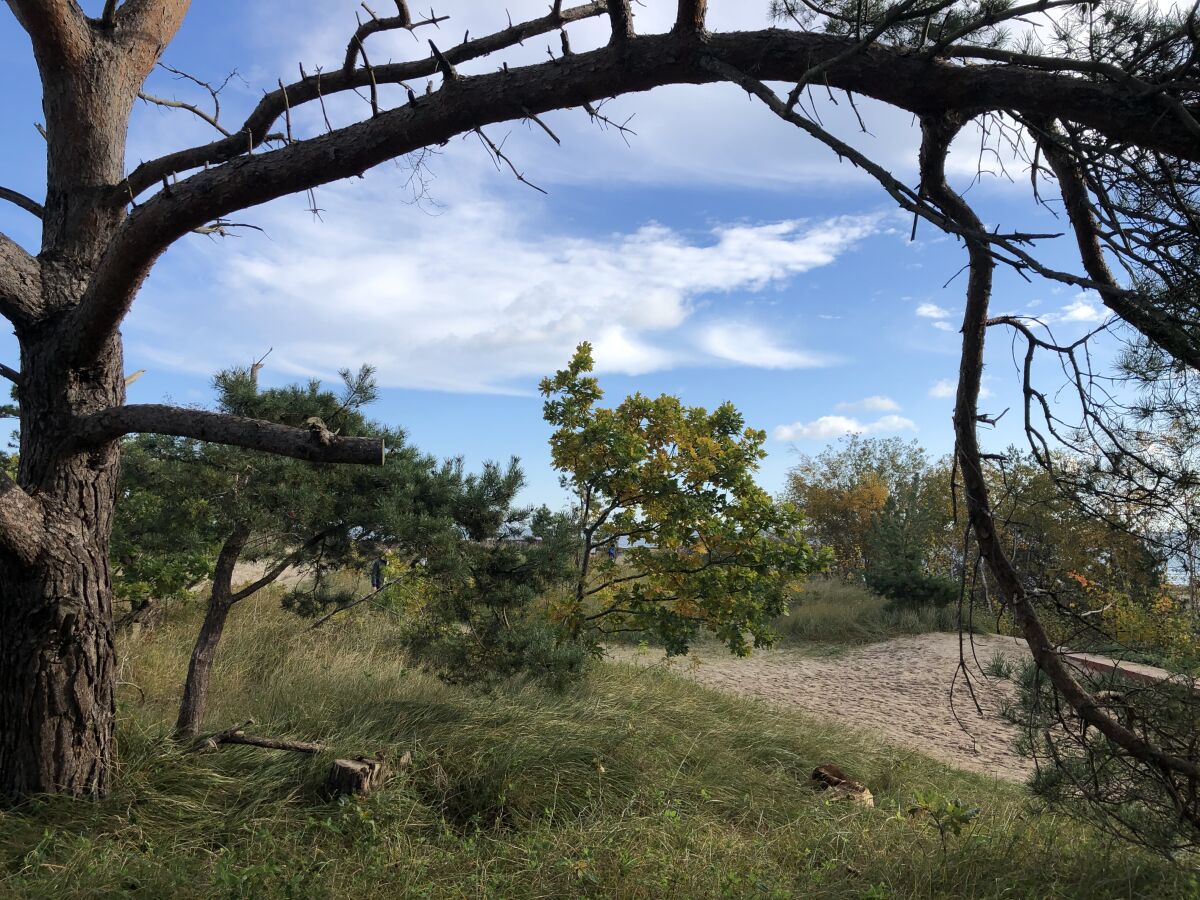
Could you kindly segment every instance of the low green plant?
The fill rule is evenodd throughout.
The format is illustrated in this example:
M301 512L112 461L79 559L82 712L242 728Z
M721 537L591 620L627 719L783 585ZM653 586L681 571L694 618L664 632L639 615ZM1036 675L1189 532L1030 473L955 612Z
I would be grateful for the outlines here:
M917 791L907 810L908 817L923 820L936 830L939 836L944 857L948 849L947 842L948 836L959 837L966 828L973 824L981 813L981 808L967 805L956 799L949 799L931 790Z
M1001 680L1013 680L1018 668L1011 656L1001 651L996 651L983 668L984 675Z

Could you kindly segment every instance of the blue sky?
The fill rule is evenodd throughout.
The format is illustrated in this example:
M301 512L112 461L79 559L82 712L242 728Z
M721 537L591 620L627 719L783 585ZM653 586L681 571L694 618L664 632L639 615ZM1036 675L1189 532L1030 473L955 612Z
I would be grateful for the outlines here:
M599 374L612 403L631 391L676 393L689 403L710 406L729 399L770 436L761 482L777 492L796 449L810 454L849 431L917 439L934 453L948 452L963 280L963 248L924 225L910 243L910 226L879 188L730 86L672 88L614 100L604 111L620 121L631 115L629 144L576 110L545 117L564 145L519 122L488 131L523 172L550 193L543 196L496 169L478 140L456 140L424 159L425 195L414 202L411 160L384 165L357 180L317 190L318 221L304 196L284 199L236 217L265 229L221 241L192 235L161 259L125 324L127 370L148 370L130 389L130 402L208 403L213 371L250 362L273 347L263 378L269 385L309 377L334 378L341 366L378 365L383 391L374 416L407 429L414 444L441 456L463 454L470 464L519 455L528 475L527 500L559 505L565 499L549 466L537 381L567 360L579 339L595 343ZM238 70L221 96L226 123L238 123L262 91L306 68L337 66L358 5L348 0L318 4L197 2L163 61L214 82ZM0 183L42 198L44 162L36 74L26 38L6 8L0 11L0 70L7 135L0 151ZM951 167L988 224L1029 231L1062 231L1063 223L1030 201L1027 171L1009 159L1011 177L974 177L980 157L977 132L963 134ZM1075 338L1104 320L1097 301L1072 289L1025 281L1002 270L993 310L1044 316L1059 337ZM845 100L820 106L825 122L913 183L916 137L906 113L860 103L870 134L860 134ZM210 138L204 127L181 112L138 105L132 126L128 164ZM449 42L505 24L500 6L459 1L435 4L453 17L434 37ZM987 363L988 411L998 412L1018 400L1009 338L996 334ZM763 27L767 2L710 2L712 27ZM35 251L37 222L16 208L0 204L0 229ZM389 35L370 50L375 62L424 55L423 42ZM202 102L204 96L160 71L147 88L162 95ZM649 1L636 20L647 31L668 27L674 4ZM513 65L545 59L545 37L503 55ZM1021 439L1015 410L986 441L998 448ZM335 125L363 116L365 103L353 97L330 106ZM571 31L577 51L604 40L601 22ZM509 3L514 21L544 14L544 1ZM1060 240L1045 247L1051 261L1070 269L1070 246ZM303 134L321 129L318 110L296 115ZM15 340L0 340L0 360L16 362Z

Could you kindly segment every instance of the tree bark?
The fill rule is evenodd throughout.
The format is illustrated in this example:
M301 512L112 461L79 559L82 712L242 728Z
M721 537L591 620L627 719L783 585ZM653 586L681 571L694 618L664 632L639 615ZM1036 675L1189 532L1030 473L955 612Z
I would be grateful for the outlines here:
M207 707L212 667L230 610L236 601L232 589L232 579L234 568L250 536L250 529L240 524L222 546L214 572L213 585L204 621L194 644L175 729L176 737L180 739L194 739L199 733Z
M119 474L119 447L114 439L83 448L72 439L75 420L125 402L121 337L115 329L97 343L97 352L85 367L70 367L62 351L73 343L72 327L64 313L79 304L112 236L126 218L125 202L114 199L114 187L122 181L129 114L138 89L179 24L187 4L181 0L157 0L152 21L120 21L99 30L75 3L10 0L10 7L30 36L41 77L47 151L47 182L41 248L36 260L7 239L0 239L0 310L14 325L22 355L18 391L21 413L20 459L16 481L0 488L0 523L7 535L0 545L0 798L19 798L43 792L96 796L109 790L115 761L115 667L109 549Z

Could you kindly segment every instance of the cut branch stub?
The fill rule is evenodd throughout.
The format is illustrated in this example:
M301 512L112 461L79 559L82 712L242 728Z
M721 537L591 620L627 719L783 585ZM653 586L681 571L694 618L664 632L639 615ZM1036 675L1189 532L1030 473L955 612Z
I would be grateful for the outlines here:
M675 31L681 33L700 33L704 31L707 6L707 0L680 0L675 27Z

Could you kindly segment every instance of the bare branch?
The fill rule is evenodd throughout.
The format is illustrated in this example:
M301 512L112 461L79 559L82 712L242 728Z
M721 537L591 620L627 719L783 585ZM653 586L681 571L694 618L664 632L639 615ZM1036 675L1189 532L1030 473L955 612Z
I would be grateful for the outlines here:
M608 12L611 23L611 42L616 43L628 40L634 36L633 17L630 0L607 0Z
M92 37L88 21L77 3L72 0L9 0L9 5L21 26L30 36L39 65L44 70L54 70L64 67L76 69L84 63L92 49Z
M0 200L5 200L14 204L32 214L40 219L44 216L44 206L23 194L14 190L0 186Z
M1058 180L1065 207L1076 237L1081 259L1087 272L1093 280L1111 285L1113 290L1101 293L1102 300L1110 309L1152 341L1195 369L1200 369L1200 350L1181 329L1172 326L1163 314L1147 303L1139 303L1131 293L1120 289L1105 259L1098 235L1098 225L1093 211L1084 176L1079 163L1061 142L1062 134L1047 125L1038 145Z
M0 375L6 378L15 384L19 384L21 380L20 372L4 364L0 363Z
M681 33L696 34L704 32L707 7L707 0L679 0L675 30Z
M77 440L84 445L100 445L132 433L149 433L169 435L240 447L314 462L382 465L385 448L382 439L362 437L339 437L322 428L296 428L249 418L156 404L144 404L109 408L78 419L74 430Z
M6 235L0 233L0 313L16 325L26 324L35 318L41 309L41 268L40 263Z
M222 126L215 117L203 111L193 104L181 101L159 97L143 91L138 93L138 98L145 102L164 107L183 109L210 125L224 135L229 136L229 131Z
M1159 109L1147 104L1141 92L1118 85L1094 83L1077 78L1034 72L1014 66L966 67L938 61L927 62L897 49L873 46L827 72L829 85L875 98L921 115L946 108L978 113L995 109L1018 109L1030 114L1058 115L1086 125L1114 138L1133 141L1185 159L1200 159L1200 144L1180 122L1163 120ZM706 83L714 79L703 70L693 40L675 33L637 37L624 52L638 46L639 67L627 66L621 79L609 79L606 72L597 73L597 81L624 86L590 96L570 77L580 69L565 70L567 61L581 61L607 69L616 61L602 49L557 60L543 68L525 67L522 72L540 72L547 80L561 76L565 107L627 91L645 89L667 83ZM761 80L795 81L803 72L860 44L852 38L781 30L712 35L706 45L712 54ZM122 199L137 196L160 182L162 177L230 160L260 145L285 108L283 91L268 92L234 136L142 163L116 191ZM439 63L432 57L422 60L323 74L306 78L285 87L292 109L336 92L368 87L371 82L398 84L437 73ZM454 65L481 57L570 22L605 13L605 5L595 2L535 20L447 49L443 56ZM493 76L480 76L487 83L501 91Z
M451 62L438 48L432 39L428 41L431 51L446 82L455 82L459 80L459 75Z
M242 125L229 137L203 146L180 151L139 165L118 191L121 198L135 197L158 184L163 176L231 160L262 144L285 108L284 91L276 90L266 94ZM291 108L343 91L370 87L373 79L378 83L400 84L437 74L438 61L431 56L424 59L372 67L370 71L362 68L310 75L285 87ZM445 58L454 65L480 58L515 45L529 38L555 30L565 24L604 14L606 10L604 3L594 0L578 7L515 25L493 34L451 47L444 52Z
M484 132L482 128L476 128L475 132L492 157L494 163L499 171L500 163L504 163L510 170L515 178L520 182L543 194L547 194L547 191L526 178L522 172L518 170L509 157L503 152L502 147L493 142Z
M411 32L419 28L430 25L436 26L440 23L449 19L448 15L439 16L433 15L423 20L414 21L405 3L401 2L398 6L398 16L382 18L376 15L365 3L360 4L369 16L368 21L360 22L347 47L343 64L343 70L348 71L354 68L360 53L365 53L365 41L369 36L391 30L407 30Z
M1025 586L1002 547L995 528L977 435L978 402L982 381L985 339L995 262L984 241L968 238L969 271L959 380L954 417L956 447L972 529L981 552L1037 664L1081 718L1134 757L1167 770L1178 772L1192 779L1200 778L1200 768L1193 760L1176 757L1147 742L1110 716L1076 679L1046 633ZM942 117L922 119L921 189L955 221L973 231L986 230L974 211L947 183L944 166L951 142L963 121Z
M73 319L81 360L93 355L124 316L136 290L159 254L181 236L235 211L363 172L382 162L499 121L517 119L669 83L707 83L753 76L756 86L767 80L790 80L857 45L837 36L769 30L709 36L703 44L673 33L632 38L621 45L461 80L453 92L440 92L358 123L263 154L246 154L284 108L317 98L318 78L309 78L266 96L245 129L222 141L143 165L116 191L134 193L149 172L166 178L175 163L201 164L215 152L220 159L238 158L216 168L194 173L135 209L113 239ZM830 86L861 93L919 114L950 108L974 115L993 109L1016 109L1027 116L1062 115L1115 138L1135 134L1141 145L1189 159L1200 158L1200 145L1184 127L1124 87L1009 67L967 67L923 59L874 45L824 73ZM386 83L437 70L438 62L433 59L322 76L322 90L342 90L374 79ZM990 238L1002 244L1018 272L1027 269L1062 282L1112 292L1110 285L1052 270L1016 245L1036 238L1033 234ZM530 31L558 24L554 15L449 49L442 55L450 63L475 57L489 48L508 45ZM592 5L561 13L562 17L594 15ZM909 188L896 188L918 207ZM822 128L809 131L829 141Z
M242 724L211 735L198 738L192 745L193 751L213 750L224 744L231 744L312 754L323 753L326 749L326 745L322 743L260 736L245 733L244 728L255 723L252 719Z

